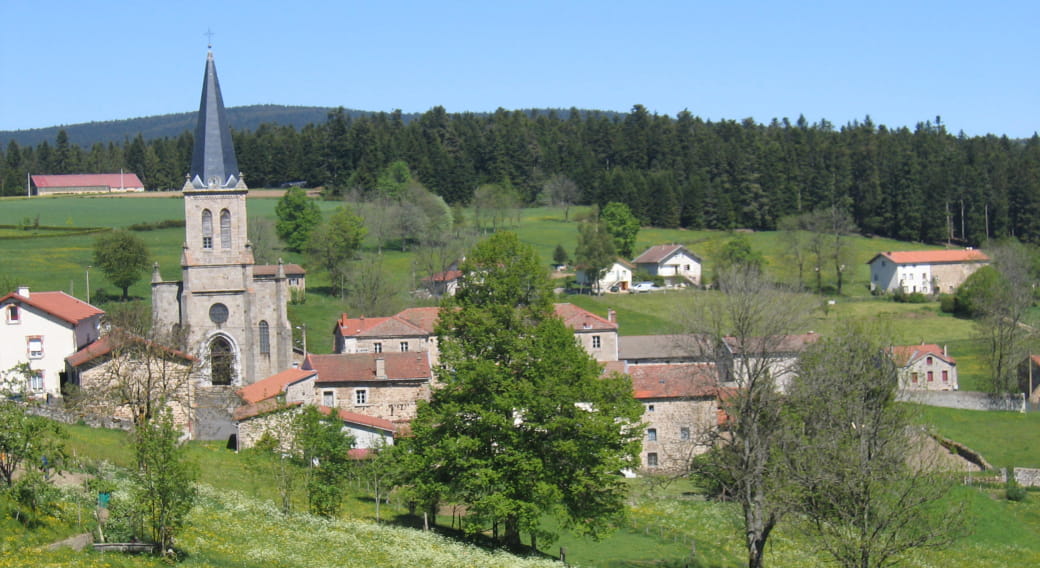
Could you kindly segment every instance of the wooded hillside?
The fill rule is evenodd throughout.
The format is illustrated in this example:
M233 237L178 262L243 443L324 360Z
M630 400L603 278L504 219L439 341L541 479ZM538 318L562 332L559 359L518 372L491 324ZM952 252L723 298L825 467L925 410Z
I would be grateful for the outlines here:
M833 205L848 210L862 232L906 240L980 245L987 237L1016 236L1024 241L1040 241L1040 136L1022 142L994 136L972 137L950 134L939 120L891 130L868 119L839 127L826 122L776 120L764 125L751 120L710 122L683 111L676 117L653 114L637 104L627 116L582 111L540 112L499 110L491 115L450 114L438 106L409 122L400 112L352 116L341 108L330 112L325 122L301 127L269 125L234 133L240 168L251 188L268 187L296 181L327 188L332 195L374 189L378 175L394 160L404 160L422 183L451 203L468 203L482 184L514 188L522 202L535 203L547 199L546 187L572 180L579 189L578 203L626 202L644 224L662 227L773 229L781 216ZM59 132L54 142L23 148L11 141L0 153L0 194L24 194L25 173L60 173L126 170L136 172L150 189L180 188L190 161L192 134L186 130L182 135L146 141L141 135L126 144L96 144L84 151Z

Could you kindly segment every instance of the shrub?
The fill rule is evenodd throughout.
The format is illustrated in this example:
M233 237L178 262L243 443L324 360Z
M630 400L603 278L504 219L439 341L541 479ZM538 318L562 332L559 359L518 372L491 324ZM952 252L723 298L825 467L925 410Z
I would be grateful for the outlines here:
M941 294L940 297L940 311L944 313L951 313L951 314L956 312L956 299L954 295L948 294Z
M1007 476L1008 480L1006 484L1005 495L1007 500L1017 502L1023 502L1027 500L1028 495L1026 489L1020 485L1014 477L1014 469L1009 467L1007 470Z
M893 301L901 303L910 303L912 304L925 303L929 300L923 293L917 292L908 293L901 291L897 291L893 296Z

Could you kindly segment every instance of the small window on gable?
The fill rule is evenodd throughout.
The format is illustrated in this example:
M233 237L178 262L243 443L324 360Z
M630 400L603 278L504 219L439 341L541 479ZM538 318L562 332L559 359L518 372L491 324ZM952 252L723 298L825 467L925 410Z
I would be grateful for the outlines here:
M213 249L213 223L212 212L205 208L202 213L202 245L203 249Z
M402 352L406 352L409 350L408 343L407 341L404 341L400 342L400 351Z
M927 356L926 363L928 365L932 365L933 363L933 359L930 355L928 358Z
M223 209L220 213L220 233L221 247L226 249L231 248L232 244L231 227L231 214L227 209Z
M355 405L364 405L368 404L367 389L355 389Z
M19 306L15 305L9 305L7 308L7 322L13 324L20 323L20 311Z
M38 359L42 358L44 354L43 347L43 337L35 336L28 338L27 343L28 355L30 359Z

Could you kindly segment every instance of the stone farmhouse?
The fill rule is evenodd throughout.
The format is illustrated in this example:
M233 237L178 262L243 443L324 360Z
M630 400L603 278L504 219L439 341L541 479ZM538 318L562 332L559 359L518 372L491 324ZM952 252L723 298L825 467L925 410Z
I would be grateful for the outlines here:
M7 384L0 384L0 389L27 392L29 396L49 398L61 396L61 388L68 380L65 359L99 338L102 310L62 292L31 292L28 287L21 287L0 299L3 320L0 325L0 364L0 372L5 372L21 364L27 364L30 372L27 384L14 384L24 381L25 377L11 375L6 377ZM5 383L5 377L0 375L0 383Z
M898 368L899 382L899 388L906 390L936 390L941 391L958 390L958 383L956 363L954 359L948 355L946 348L933 344L922 344L918 345L896 346L891 348L892 358Z
M871 291L934 294L954 292L975 270L989 263L989 257L979 250L969 248L950 250L882 252L876 255L867 263L870 267L871 276L870 285Z
M632 377L634 395L644 406L643 422L645 426L641 460L645 470L667 472L680 471L687 467L691 458L708 450L705 434L719 425L719 386L716 364L702 363L651 364L628 366L624 371Z
M670 245L657 245L649 248L634 259L633 263L637 269L664 278L667 284L672 285L688 284L697 286L701 284L702 270L702 259L681 245L672 244Z
M357 414L375 417L392 422L406 424L416 416L416 405L419 400L428 400L433 379L427 352L390 352L317 355L309 355L304 364L304 369L317 371L312 404L333 408L341 408Z

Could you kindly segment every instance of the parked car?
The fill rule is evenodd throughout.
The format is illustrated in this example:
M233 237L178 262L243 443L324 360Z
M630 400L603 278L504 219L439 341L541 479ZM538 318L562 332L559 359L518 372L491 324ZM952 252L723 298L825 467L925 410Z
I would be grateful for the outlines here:
M644 281L640 282L634 283L630 289L630 293L638 293L649 292L653 291L658 289L657 288L652 281Z

